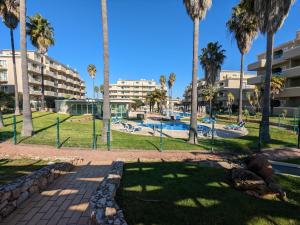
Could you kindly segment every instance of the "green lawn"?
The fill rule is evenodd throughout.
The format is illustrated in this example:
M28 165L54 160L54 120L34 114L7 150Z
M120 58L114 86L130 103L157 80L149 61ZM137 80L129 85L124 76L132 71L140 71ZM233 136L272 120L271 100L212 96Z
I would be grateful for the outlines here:
M283 202L273 199L257 199L235 190L228 185L225 178L225 173L223 169L209 168L195 166L182 163L131 163L125 165L125 170L120 189L117 195L117 200L123 210L128 223L132 225L191 225L195 224L200 225L265 225L293 225L300 224L300 179L291 177L281 176L275 177L287 192L289 202Z
M60 128L62 147L72 147L91 148L92 144L92 121L82 121L74 120L70 121L67 119L74 119L85 118L82 116L78 117L52 113L35 112L33 115L33 122L35 133L34 137L26 138L22 138L20 134L22 123L22 116L17 116L17 125L18 141L19 143L47 145L56 146L56 118L59 117L62 122ZM158 137L143 136L113 131L113 136L112 149L133 149L154 150L158 150L160 145L160 138ZM214 149L217 151L223 151L225 150L236 153L249 153L251 149L255 149L257 147L258 135L258 124L254 123L248 123L247 126L250 134L245 137L237 139L220 139L216 140ZM186 143L187 140L170 138L163 138L163 146L164 150L211 150L211 141L207 139L203 139L199 140L199 145L195 146ZM283 129L272 127L271 130L273 140L271 144L265 147L270 147L274 148L286 146L295 146L296 142L296 135L289 131ZM12 140L13 131L12 120L12 115L4 115L4 122L6 126L0 130L0 141ZM97 135L98 139L97 144L98 149L107 149L100 141L102 121L97 120L96 125ZM225 124L229 122L219 120L218 123Z
M19 177L24 175L29 174L33 171L37 170L47 165L47 162L42 160L26 159L14 159L16 160L8 159L0 159L0 184L3 184L8 183Z

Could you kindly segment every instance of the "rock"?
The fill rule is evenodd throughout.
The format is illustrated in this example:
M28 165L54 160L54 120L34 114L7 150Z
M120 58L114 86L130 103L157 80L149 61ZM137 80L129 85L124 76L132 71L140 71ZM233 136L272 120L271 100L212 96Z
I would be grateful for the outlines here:
M0 204L0 212L5 206L6 208L6 206L8 203L8 201L6 200Z
M30 194L26 191L27 192L23 192L17 200L16 204L17 202L17 206L18 206L22 203L27 199L28 199L29 195Z
M270 178L273 177L274 173L272 166L269 162L266 156L262 155L254 155L246 160L246 164L248 169L264 179L266 179L265 180Z
M232 169L231 172L231 176L233 183L234 187L239 190L246 191L254 191L260 195L262 195L268 192L268 188L266 182L260 177L251 171L244 169Z
M15 199L16 199L20 196L21 192L21 188L14 188L16 189L12 190L12 198Z

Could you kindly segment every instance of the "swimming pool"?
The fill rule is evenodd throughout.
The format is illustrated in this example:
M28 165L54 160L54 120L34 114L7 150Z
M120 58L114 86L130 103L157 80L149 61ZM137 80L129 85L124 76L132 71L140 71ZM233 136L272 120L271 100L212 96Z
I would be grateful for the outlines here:
M190 126L186 123L172 122L164 122L160 123L141 123L138 125L150 128L161 129L161 125L163 130L169 130L180 131L184 131L189 130ZM198 131L201 131L205 133L211 131L211 128L207 126L202 125L198 125Z

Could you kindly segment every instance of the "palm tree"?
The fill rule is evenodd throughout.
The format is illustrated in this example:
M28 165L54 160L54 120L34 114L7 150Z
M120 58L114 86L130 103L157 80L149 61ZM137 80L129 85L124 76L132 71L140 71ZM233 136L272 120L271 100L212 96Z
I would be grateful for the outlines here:
M280 94L280 92L282 92L284 88L286 80L284 77L277 76L273 76L271 79L270 91L271 95L271 115L273 115L274 107L274 103L276 95Z
M258 32L258 26L257 19L254 15L249 8L249 4L247 4L247 0L242 0L237 6L232 9L232 15L230 19L227 23L227 27L230 33L232 33L237 43L238 48L241 54L240 78L239 100L238 123L242 122L243 106L243 97L244 63L244 55L248 53L252 45L252 43Z
M161 87L161 89L164 89L166 85L166 76L165 75L161 75L159 80Z
M224 62L225 58L226 58L225 53L226 52L218 42L212 43L214 42L207 43L207 47L202 49L202 53L199 57L201 66L205 72L205 79L207 84L210 85L208 84L214 85L217 78L218 74L221 69L221 67Z
M202 96L203 96L205 101L209 102L209 105L210 117L212 117L212 102L218 91L217 87L211 84L207 84L209 85L204 86L202 90L201 91Z
M44 80L44 56L48 51L49 47L54 45L55 41L54 40L54 30L53 28L47 19L43 18L38 12L35 16L28 17L27 28L27 34L29 35L32 45L36 48L37 48L39 55L40 53L41 61L41 111L45 111L45 98L44 91L45 93Z
M94 87L94 93L95 91L97 98L96 96L97 100L99 98L100 88L97 86Z
M169 76L168 82L169 94L169 111L171 111L172 105L171 100L172 102L172 89L176 79L176 77L175 73L172 72Z
M26 0L20 0L20 37L21 59L21 69L22 73L23 93L23 125L21 135L24 136L32 136L33 132L32 117L30 102L29 83L28 78L28 71L27 50L26 29Z
M260 134L261 140L265 142L269 142L270 140L269 120L270 112L270 87L272 74L273 52L274 39L274 35L283 24L284 21L287 16L289 11L291 7L295 0L254 0L253 8L258 20L259 29L262 34L267 34L266 62L266 66L263 103L262 116Z
M19 2L14 0L4 0L2 4L2 11L3 21L4 23L10 30L11 45L12 51L13 71L14 75L15 97L15 115L20 115L19 99L18 86L17 74L16 63L15 50L14 35L14 31L17 27L19 23L19 18L20 14L19 9Z
M110 121L110 108L109 87L109 59L108 38L108 32L107 11L107 4L106 0L101 0L102 21L103 38L103 42L104 66L104 84L103 105L103 121L104 125L102 130L102 134L101 138L103 143L107 143L107 134ZM112 133L110 131L110 137L112 137Z
M95 65L91 64L89 65L88 66L87 70L88 72L90 77L92 78L93 82L93 90L92 88L93 92L93 99L95 99L95 87L94 83L95 77L97 70Z
M103 98L104 92L104 85L100 85L99 90L99 91L102 95Z
M193 61L192 84L192 113L191 117L189 134L189 138L188 142L191 143L196 144L198 143L197 124L197 92L198 70L198 56L199 34L199 28L200 20L203 20L205 17L207 12L210 8L212 4L212 0L184 0L184 2L188 15L190 16L194 23L193 40Z
M232 106L234 102L235 98L235 97L232 92L228 92L227 97L227 103L228 109L230 116L232 113Z

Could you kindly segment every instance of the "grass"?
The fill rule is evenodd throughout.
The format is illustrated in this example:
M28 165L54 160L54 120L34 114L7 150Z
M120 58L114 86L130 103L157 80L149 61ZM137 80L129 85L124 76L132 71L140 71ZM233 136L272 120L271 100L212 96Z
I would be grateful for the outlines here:
M46 165L47 165L47 162L42 160L26 159L14 159L16 160L8 159L0 159L0 184L5 184L10 182L21 176L28 174L29 174L34 171L40 169Z
M81 119L85 116L80 116L78 117L53 113L39 112L35 112L33 115L33 124L35 133L34 137L24 138L20 136L22 124L22 116L17 116L17 137L18 143L46 145L55 146L56 144L56 118L59 117L61 122L60 127L60 139L63 147L69 147L92 148L92 121L85 121L67 120L70 119ZM249 133L247 136L240 138L216 139L214 147L215 151L229 151L235 153L248 153L253 149L257 148L258 136L258 124L254 123L248 123L247 126ZM112 149L133 149L154 150L158 150L160 145L160 138L158 137L136 135L114 131L113 134ZM163 150L211 150L211 141L208 139L199 139L199 145L187 144L185 139L163 138ZM276 148L286 146L296 146L296 135L292 132L280 128L272 127L271 129L272 143L265 147ZM12 140L13 134L12 115L4 115L4 122L6 126L0 130L0 141ZM98 149L106 149L106 146L100 142L102 122L98 119L96 123L97 145ZM229 124L226 121L218 120L218 123Z
M300 224L300 179L291 177L281 176L275 177L287 192L289 202L282 202L275 199L257 199L235 190L230 187L226 181L224 169L208 168L195 166L182 163L164 163L132 163L125 165L125 170L120 189L117 195L117 200L124 212L128 224L135 225L190 225L194 224L201 225L276 225L293 225Z

